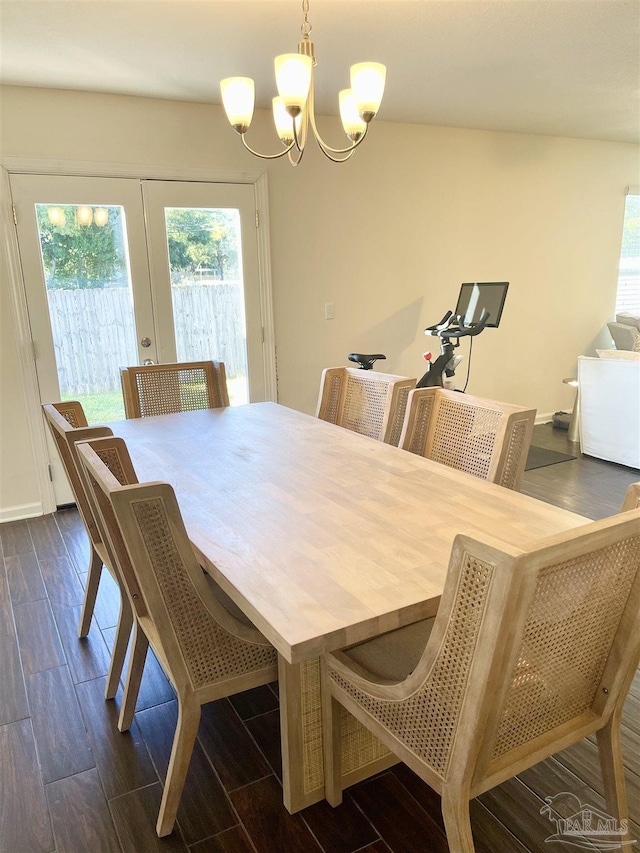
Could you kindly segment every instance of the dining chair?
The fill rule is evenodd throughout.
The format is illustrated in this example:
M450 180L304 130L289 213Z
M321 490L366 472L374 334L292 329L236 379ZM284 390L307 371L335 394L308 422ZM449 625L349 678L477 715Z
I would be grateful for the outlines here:
M534 425L536 410L499 402L440 388L420 388L410 392L399 447L440 463L515 490L520 489Z
M410 650L404 655L401 640L386 654L383 637L377 639L377 658L385 666L382 677L374 660L365 669L366 644L323 657L321 664L326 797L333 806L341 802L339 706L343 706L442 797L443 816L450 853L474 853L469 807L470 800L583 738L596 733L607 808L613 818L624 822L627 810L620 739L621 709L640 657L640 509L586 525L545 540L526 553L494 540L476 540L459 533L454 540L443 596L428 639L417 664Z
M99 457L100 448L116 447L120 458L128 457L126 446L120 438L82 444L80 452L111 547L118 556L136 614L137 627L154 651L177 695L178 719L156 829L160 837L168 835L173 828L199 724L202 704L275 681L277 677L277 653L255 626L235 618L212 591L196 558L185 528L175 494L170 485L159 482L122 486ZM141 667L130 666L123 702L133 709L140 681Z
M143 607L140 590L117 524L109 498L100 488L93 470L94 464L98 459L120 485L133 485L139 482L125 442L118 437L110 436L80 443L77 449L80 470L88 500L111 565L117 566L131 610L134 615L131 650L118 721L118 729L122 732L128 731L132 723L148 650L148 640L136 617L137 612Z
M623 512L640 507L640 482L636 482L628 486L623 503L621 511Z
M89 632L103 566L105 565L118 586L120 593L120 608L115 638L104 697L111 700L116 694L125 658L133 621L133 615L116 565L110 556L100 531L92 505L84 485L78 455L78 443L86 440L112 436L112 430L105 426L88 427L84 411L80 403L75 400L43 405L43 410L73 493L76 505L87 532L90 549L90 556L78 634L79 638L86 637Z
M409 392L416 386L415 379L368 370L344 367L323 369L316 417L378 440L398 446Z
M120 370L126 418L134 418L202 409L229 406L229 401L224 362L216 361L189 362L130 366Z

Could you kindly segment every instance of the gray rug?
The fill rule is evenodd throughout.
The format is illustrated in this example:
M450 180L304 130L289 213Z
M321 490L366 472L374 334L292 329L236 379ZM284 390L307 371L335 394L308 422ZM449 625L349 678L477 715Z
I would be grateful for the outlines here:
M563 453L549 449L531 445L528 454L525 470L530 470L576 459L575 456Z

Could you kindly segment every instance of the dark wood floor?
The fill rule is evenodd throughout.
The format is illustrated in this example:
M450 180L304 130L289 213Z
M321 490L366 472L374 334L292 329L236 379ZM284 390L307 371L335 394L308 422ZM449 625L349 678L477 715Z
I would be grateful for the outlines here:
M124 736L116 731L119 701L104 702L103 693L117 613L117 591L105 572L89 638L79 642L76 636L87 556L86 539L75 509L42 518L0 525L3 565L0 575L0 853L76 853L189 850L193 853L307 853L320 850L326 853L447 853L437 796L402 765L349 789L343 805L334 811L324 802L291 817L281 804L277 684L204 706L202 722L174 834L160 842L154 828L176 717L176 703L168 683L154 658L148 661L133 729ZM485 795L471 805L477 853L541 853L561 847L544 843L556 828L541 811L545 797L571 791L585 804L603 807L595 743L587 739ZM527 472L524 492L596 519L619 509L627 485L639 478L638 472L592 459L582 458ZM624 723L624 744L629 798L636 836L640 814L640 681L637 677L627 702ZM571 452L565 434L544 425L535 429L534 444Z

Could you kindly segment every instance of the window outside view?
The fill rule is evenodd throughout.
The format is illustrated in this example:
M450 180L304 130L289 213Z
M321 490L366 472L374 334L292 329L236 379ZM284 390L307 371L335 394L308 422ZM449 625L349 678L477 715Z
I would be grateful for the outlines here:
M640 315L640 194L630 194L626 198L625 213L619 272L616 306L616 314L623 314Z
M137 363L137 344L127 246L124 210L118 206L85 206L37 204L36 211L60 392L63 400L77 399L82 403L89 424L125 419L118 367Z
M166 234L170 266L172 299L178 361L219 360L225 363L230 401L233 405L248 403L248 371L246 349L246 329L242 262L240 217L238 209L165 208Z
M138 364L135 317L127 248L125 215L122 206L97 206L36 204L36 212L61 399L81 401L89 423L109 422L125 418L118 367ZM244 296L241 265L240 219L238 210L171 208L165 211L177 356L178 361L218 359L225 363L231 404L247 403L248 394Z

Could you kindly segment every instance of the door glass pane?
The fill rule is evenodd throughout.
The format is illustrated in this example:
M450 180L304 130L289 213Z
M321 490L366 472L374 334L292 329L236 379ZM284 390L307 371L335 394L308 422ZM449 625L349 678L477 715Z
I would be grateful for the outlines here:
M118 367L137 363L138 359L124 209L118 206L36 204L36 210L45 283L48 299L61 399L78 399L82 403L89 423L111 421L125 418Z
M178 361L219 360L225 363L231 405L245 404L248 400L248 378L244 292L242 262L240 216L237 209L165 207L165 220L168 249L177 357Z

